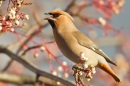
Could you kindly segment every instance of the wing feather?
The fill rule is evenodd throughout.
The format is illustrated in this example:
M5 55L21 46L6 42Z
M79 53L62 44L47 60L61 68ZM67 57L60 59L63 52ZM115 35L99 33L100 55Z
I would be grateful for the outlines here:
M94 44L87 36L83 34L79 31L75 31L72 33L73 35L77 40L79 44L90 49L98 54L102 56L106 59L106 61L116 66L117 66L104 52L100 49L97 47L98 46ZM80 38L78 37L80 34ZM81 37L82 39L83 40L80 39Z

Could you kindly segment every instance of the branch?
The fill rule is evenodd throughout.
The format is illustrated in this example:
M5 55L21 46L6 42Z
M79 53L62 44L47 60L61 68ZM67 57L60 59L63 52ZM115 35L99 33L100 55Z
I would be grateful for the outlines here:
M21 75L11 74L3 72L0 72L0 81L7 83L10 83L18 85L23 85L27 84L30 85L34 85L35 84L36 85L37 84L36 81L36 76L25 75ZM58 84L54 83L50 83L50 80L44 77L41 77L42 80L46 86L55 86ZM43 83L38 84L41 85ZM62 85L61 84L61 86L62 86Z
M5 53L6 54L12 59L20 63L27 68L36 74L36 75L43 76L55 81L58 81L63 84L67 86L76 86L74 84L68 81L61 78L55 76L51 74L41 70L37 67L28 61L29 60L24 59L13 53L9 50L1 46L0 47L0 53Z
M64 11L68 12L70 8L74 5L75 5L75 1L77 0L72 0L71 2Z
M20 75L10 74L3 72L1 72L0 75L0 81L4 82L9 83L20 85L27 84L35 84L35 80L36 82L35 77L35 76L24 75Z

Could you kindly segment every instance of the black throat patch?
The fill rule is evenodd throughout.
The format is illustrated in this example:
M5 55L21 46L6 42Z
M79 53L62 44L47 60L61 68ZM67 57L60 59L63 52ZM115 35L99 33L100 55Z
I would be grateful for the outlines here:
M57 27L56 26L53 20L48 20L48 21L52 27L53 29Z

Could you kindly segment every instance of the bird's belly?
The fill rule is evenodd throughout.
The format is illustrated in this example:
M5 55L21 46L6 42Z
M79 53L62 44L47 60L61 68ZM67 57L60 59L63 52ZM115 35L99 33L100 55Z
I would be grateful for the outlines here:
M57 44L59 48L63 54L64 55L69 59L74 62L77 63L81 62L80 61L80 53L83 52L84 53L86 58L88 58L88 62L94 66L97 66L98 62L97 58L98 58L99 55L98 55L94 52L89 49L86 48L82 46L78 47L80 46L72 45L76 48L75 49L74 51L67 47L69 46L64 42L64 43L58 41Z

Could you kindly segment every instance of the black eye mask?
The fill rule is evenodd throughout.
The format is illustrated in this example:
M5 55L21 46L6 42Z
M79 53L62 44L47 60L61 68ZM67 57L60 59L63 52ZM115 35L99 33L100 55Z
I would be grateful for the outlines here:
M53 18L56 18L60 16L62 14L53 14Z

